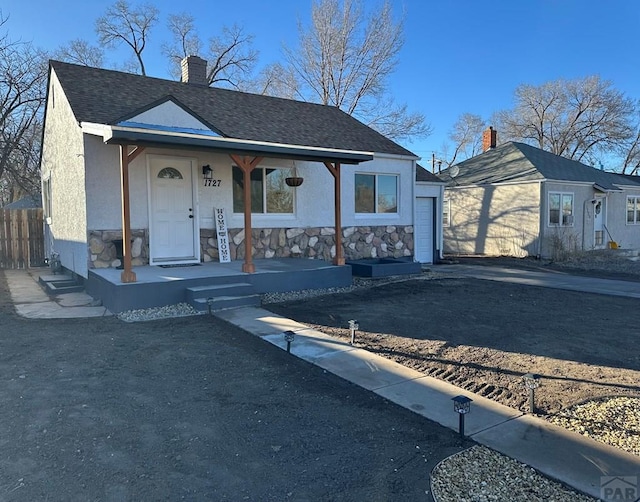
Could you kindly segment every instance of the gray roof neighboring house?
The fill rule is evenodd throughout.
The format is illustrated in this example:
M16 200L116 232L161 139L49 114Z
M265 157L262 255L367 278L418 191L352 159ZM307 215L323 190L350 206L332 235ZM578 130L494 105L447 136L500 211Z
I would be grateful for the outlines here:
M311 147L317 147L418 157L411 152L335 107L217 88L65 63L51 60L50 66L58 77L78 123L85 122L110 125L115 125L149 109L167 100L171 100L185 108L213 131L227 138Z
M41 208L42 204L41 195L27 195L18 200L8 204L2 207L2 209L22 209Z
M580 162L562 157L529 145L517 142L509 142L486 151L481 154L456 165L458 174L452 178L452 168L443 171L440 176L447 182L448 186L482 185L496 183L511 183L537 181L561 181L583 183L592 183L599 189L606 191L617 191L621 185L640 184L640 178L637 182L621 175L600 170L586 165Z

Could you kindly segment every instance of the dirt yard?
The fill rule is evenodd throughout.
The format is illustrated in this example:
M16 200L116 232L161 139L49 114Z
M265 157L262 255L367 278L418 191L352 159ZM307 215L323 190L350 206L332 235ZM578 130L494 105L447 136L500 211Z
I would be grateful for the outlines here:
M640 300L470 279L436 278L425 277L387 284L353 292L269 305L269 309L332 335L349 339L348 320L355 318L359 323L356 345L383 355L400 363L523 411L528 408L527 393L522 380L524 374L531 372L541 374L541 387L536 394L537 412L549 415L575 404L596 397L618 395L640 396Z
M86 319L21 319L14 313L3 273L0 269L0 421L1 425L0 494L1 502L64 501L214 500L219 501L295 501L318 500L347 501L430 500L429 473L438 461L461 449L457 434L289 354L211 315L126 324L113 317Z

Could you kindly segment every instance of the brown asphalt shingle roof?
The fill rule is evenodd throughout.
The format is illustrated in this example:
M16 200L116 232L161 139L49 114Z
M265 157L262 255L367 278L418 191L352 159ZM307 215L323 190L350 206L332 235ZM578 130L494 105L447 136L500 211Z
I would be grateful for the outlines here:
M232 90L208 87L108 70L51 61L50 65L61 83L77 121L113 125L146 109L154 103L170 98L175 99L222 136L230 138L296 145L413 156L411 152L335 107L241 92Z

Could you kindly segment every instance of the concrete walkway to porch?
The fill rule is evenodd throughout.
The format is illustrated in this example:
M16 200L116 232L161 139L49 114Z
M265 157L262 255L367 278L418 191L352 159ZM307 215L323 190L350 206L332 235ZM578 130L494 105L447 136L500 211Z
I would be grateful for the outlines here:
M305 325L277 315L260 308L244 308L218 312L218 316L257 336L285 350L284 331L293 331L296 336L290 347L292 354L373 392L444 426L458 430L458 416L453 409L452 397L462 394L473 399L471 411L466 418L466 435L477 442L537 469L541 472L597 499L601 494L601 476L638 476L640 472L640 457L633 455L551 424L540 418L523 413L401 365L395 362L309 328Z

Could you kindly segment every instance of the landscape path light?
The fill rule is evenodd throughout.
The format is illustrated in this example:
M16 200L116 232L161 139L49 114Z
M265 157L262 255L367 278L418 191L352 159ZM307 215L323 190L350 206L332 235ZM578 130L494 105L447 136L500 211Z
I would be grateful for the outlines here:
M351 344L352 346L355 342L355 336L356 330L360 329L359 328L359 324L357 320L349 320L348 322L349 324Z
M291 344L294 340L295 336L295 334L293 331L289 330L284 332L284 338L287 344L287 353L290 353L291 349Z
M523 376L526 389L529 389L529 410L531 414L535 414L535 389L540 386L540 375L532 373L528 373Z
M454 402L454 411L459 414L459 433L461 437L464 437L464 416L470 412L470 406L473 399L463 395L459 395L452 398Z

